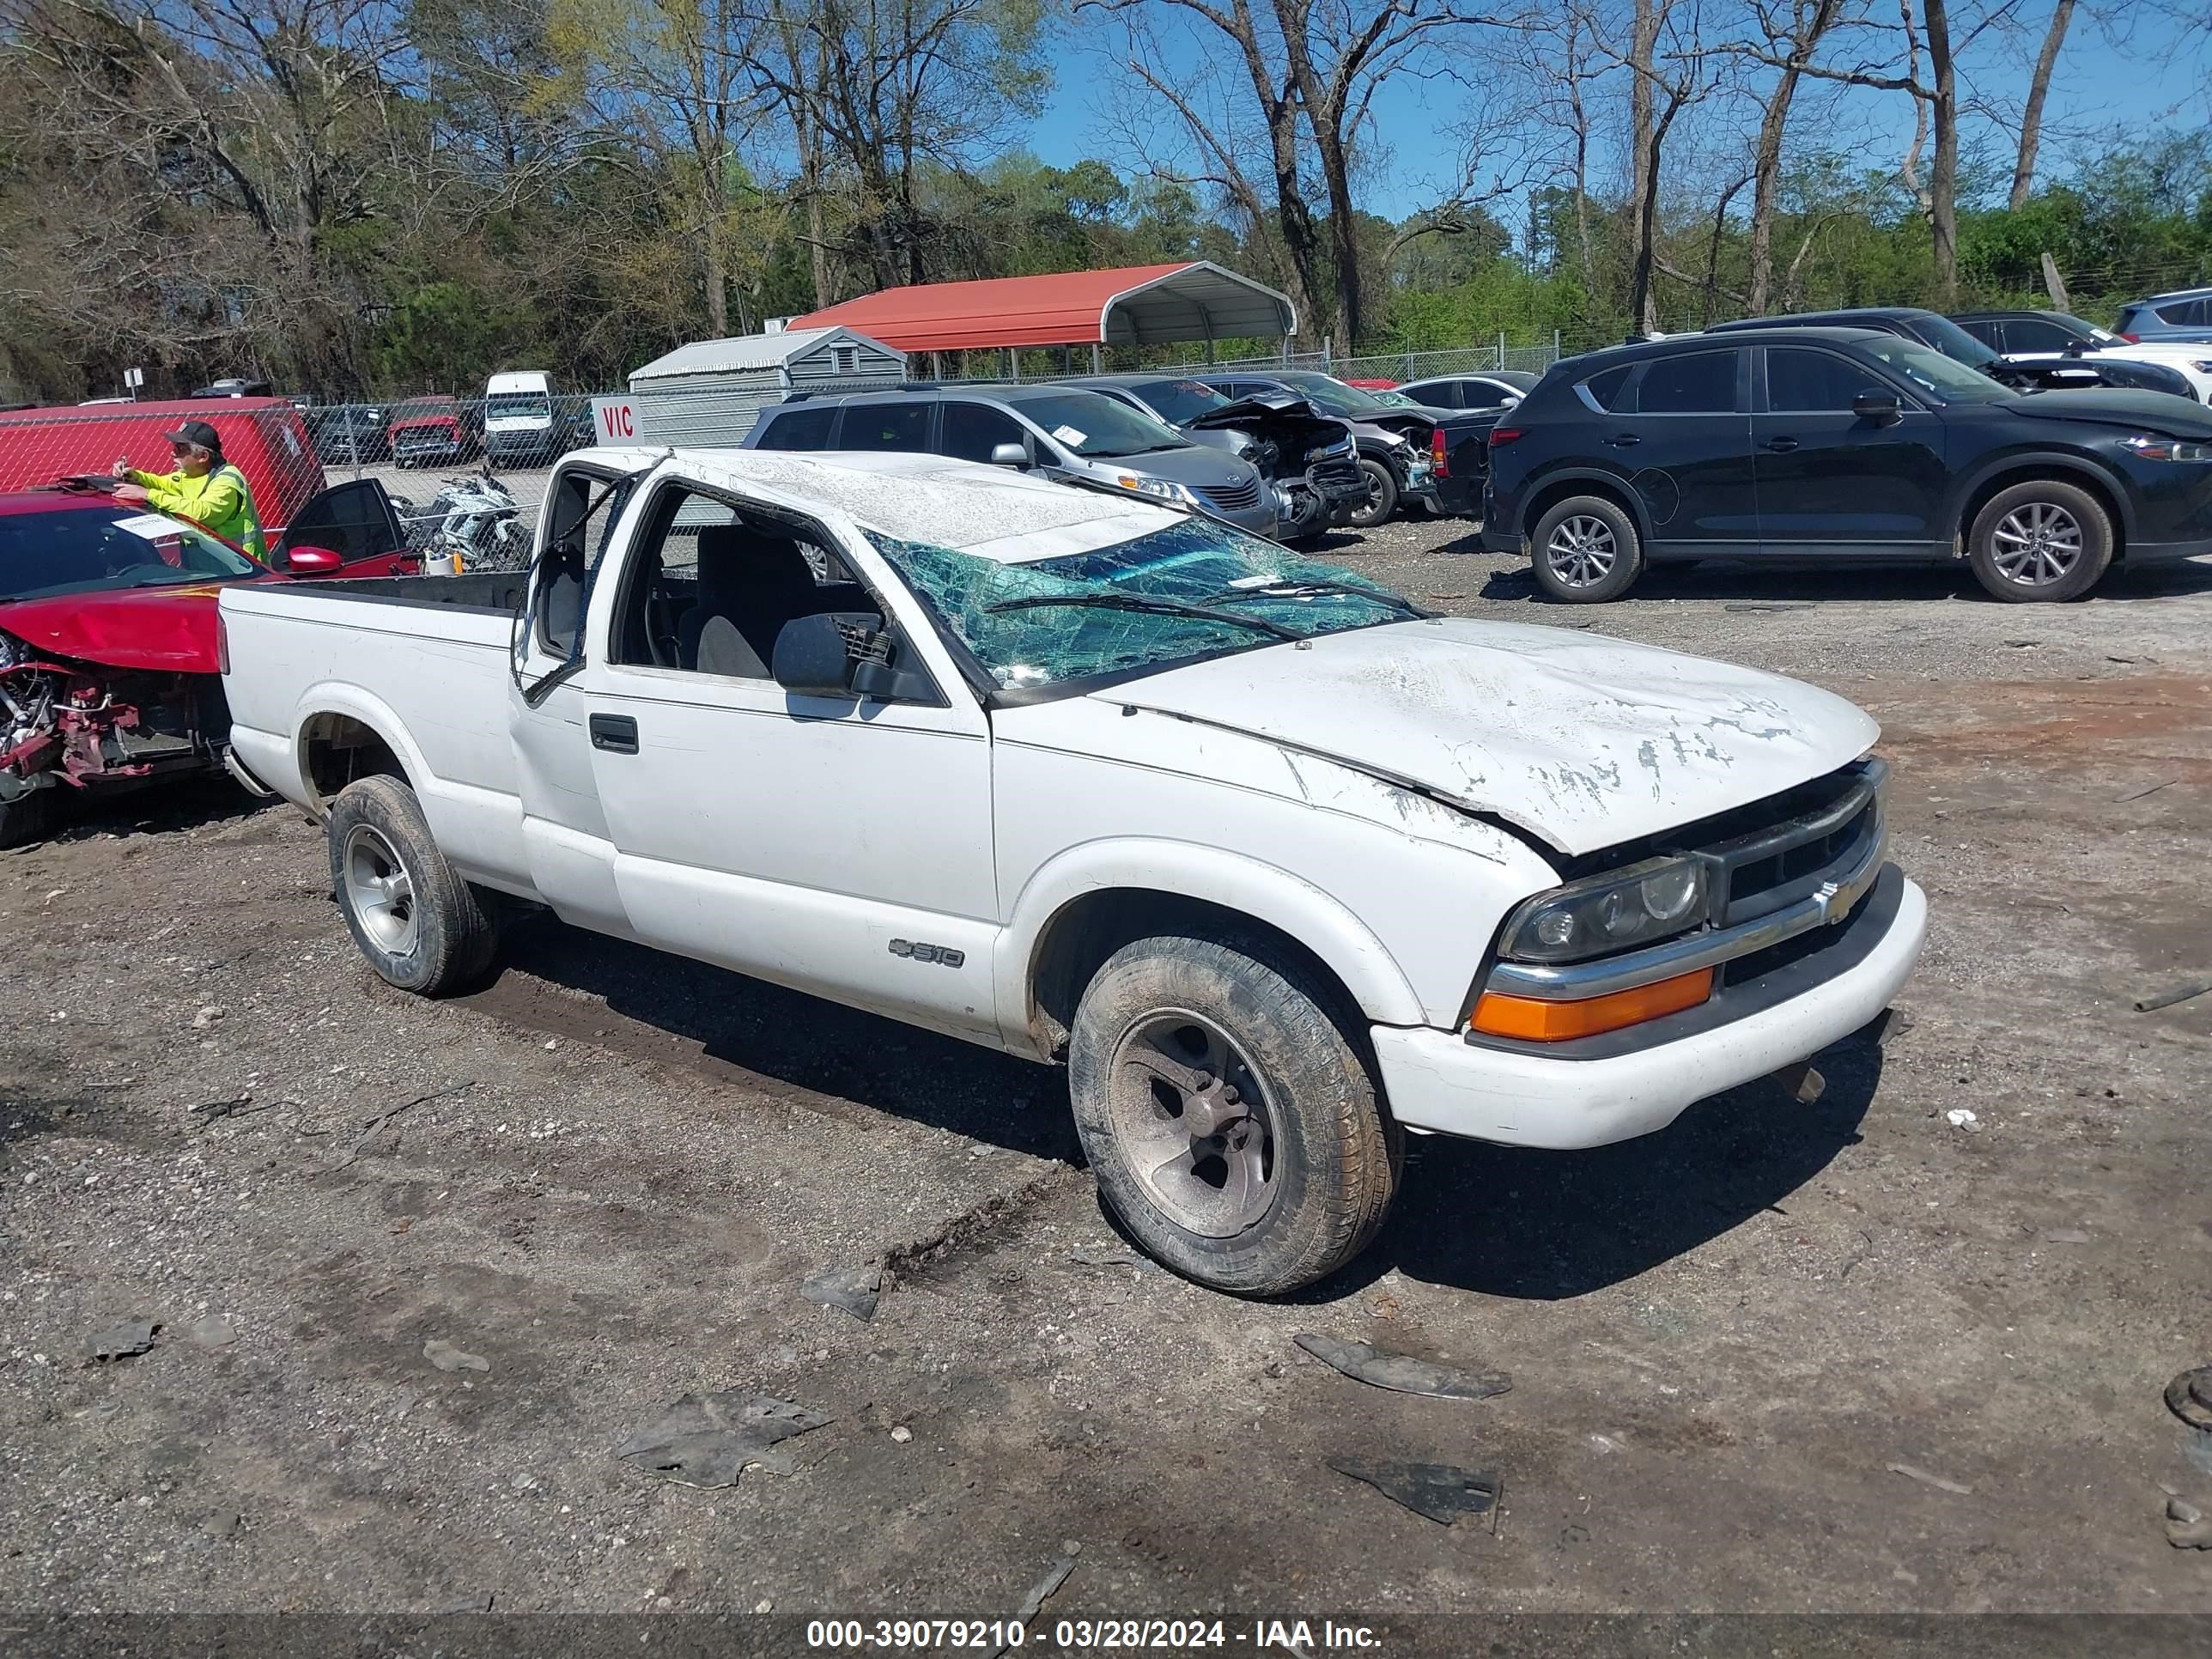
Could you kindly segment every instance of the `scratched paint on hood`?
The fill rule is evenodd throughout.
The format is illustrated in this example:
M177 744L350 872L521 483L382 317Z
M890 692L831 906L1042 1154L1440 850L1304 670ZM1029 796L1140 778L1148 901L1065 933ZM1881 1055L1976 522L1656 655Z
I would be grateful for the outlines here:
M1343 633L1196 663L1098 692L1100 701L1207 721L1359 766L1504 819L1572 855L1594 852L1755 801L1834 769L1862 755L1879 734L1875 721L1848 701L1798 681L1667 650L1557 629L1445 618Z

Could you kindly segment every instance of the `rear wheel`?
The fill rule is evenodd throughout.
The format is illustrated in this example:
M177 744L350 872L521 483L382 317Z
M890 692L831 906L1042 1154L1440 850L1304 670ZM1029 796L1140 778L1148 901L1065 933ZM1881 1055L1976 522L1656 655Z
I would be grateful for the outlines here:
M1402 1168L1402 1139L1382 1109L1369 1061L1330 1009L1336 999L1260 944L1164 936L1135 940L1109 957L1086 989L1070 1034L1070 1083L1077 1128L1105 1202L1144 1249L1176 1272L1218 1290L1252 1297L1287 1293L1324 1277L1364 1249L1384 1219Z
M1977 579L1993 597L2009 602L2057 602L2081 598L2098 582L2111 562L2114 538L2109 518L2097 498L2076 485L2056 480L2038 480L2008 487L1991 498L1976 516L1967 535L1968 556Z
M1368 500L1351 514L1348 522L1357 528L1370 528L1387 522L1396 511L1401 490L1395 474L1382 462L1363 456L1358 464L1368 483Z
M380 775L358 780L343 789L332 806L327 828L333 888L357 945L380 976L399 988L433 997L463 988L485 973L497 945L495 896L472 887L456 874L438 848L411 789L398 779Z
M1598 496L1571 497L1554 505L1537 523L1531 538L1535 578L1548 598L1568 603L1601 603L1621 598L1641 575L1644 563L1638 534L1630 517L1614 501Z

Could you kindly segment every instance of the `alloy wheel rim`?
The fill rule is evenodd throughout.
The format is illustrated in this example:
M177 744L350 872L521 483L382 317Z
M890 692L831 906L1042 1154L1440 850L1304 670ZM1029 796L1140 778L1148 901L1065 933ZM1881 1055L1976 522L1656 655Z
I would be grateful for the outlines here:
M2061 580L2075 568L2084 554L2083 538L2079 521L2065 508L2052 501L2029 501L2012 510L1998 523L1993 536L1995 564L2006 580L2025 586L2045 586Z
M1579 588L1595 586L1613 572L1620 553L1612 526L1594 515L1573 515L1556 525L1547 542L1546 559L1555 577L1565 586Z
M342 865L349 906L372 942L388 955L401 957L411 955L419 936L420 923L412 876L388 841L373 827L362 823L350 830L343 848Z
M1164 1008L1133 1023L1117 1044L1109 1069L1108 1111L1115 1141L1149 1199L1179 1227L1200 1237L1220 1239L1243 1233L1265 1218L1279 1191L1272 1114L1266 1083L1221 1025L1189 1010Z

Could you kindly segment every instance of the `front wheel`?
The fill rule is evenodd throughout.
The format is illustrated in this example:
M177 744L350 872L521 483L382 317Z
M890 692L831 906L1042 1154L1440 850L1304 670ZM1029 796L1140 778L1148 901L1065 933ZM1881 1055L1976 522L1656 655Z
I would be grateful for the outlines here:
M1611 500L1595 496L1571 497L1554 505L1538 522L1531 538L1535 579L1545 595L1557 601L1582 604L1607 602L1623 597L1641 574L1644 563L1637 528L1626 513Z
M11 800L0 801L0 848L9 848L36 841L45 835L52 819L54 805L52 787L32 789Z
M434 997L464 988L488 969L497 943L495 898L471 886L454 872L436 845L412 790L397 778L376 775L348 785L333 803L327 826L333 888L356 943L378 975L398 988Z
M1967 547L1972 570L1984 588L1996 599L2010 602L2057 602L2081 598L2097 583L2110 563L2114 542L2110 520L2098 500L2079 486L2054 480L2039 480L2008 487L1984 504L1968 531Z
M1355 1022L1328 1012L1337 1000L1263 945L1166 935L1136 940L1112 955L1086 988L1070 1036L1070 1088L1079 1134L1105 1202L1140 1245L1171 1269L1215 1289L1249 1297L1285 1294L1325 1277L1364 1249L1385 1218L1402 1168L1402 1137L1382 1108L1369 1060L1352 1035Z
M1368 493L1366 501L1350 514L1348 521L1352 526L1364 529L1379 526L1388 521L1396 511L1401 489L1396 476L1386 464L1370 458L1362 457L1357 464L1367 481Z

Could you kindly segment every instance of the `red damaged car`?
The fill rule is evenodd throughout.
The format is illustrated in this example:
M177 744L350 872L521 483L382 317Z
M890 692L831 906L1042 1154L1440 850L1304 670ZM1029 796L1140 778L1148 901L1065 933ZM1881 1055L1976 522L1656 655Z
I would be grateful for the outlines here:
M190 522L118 501L96 489L52 488L0 495L0 847L39 835L63 791L112 787L230 764L217 604L219 586L230 582L404 574L420 568L382 485L364 479L323 492L296 513L264 565Z

